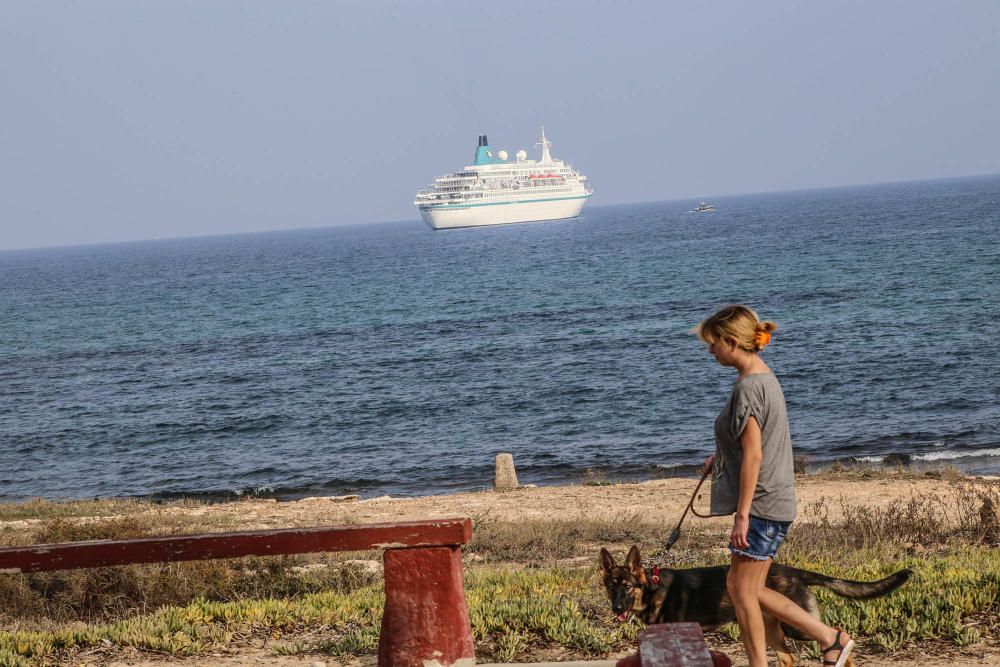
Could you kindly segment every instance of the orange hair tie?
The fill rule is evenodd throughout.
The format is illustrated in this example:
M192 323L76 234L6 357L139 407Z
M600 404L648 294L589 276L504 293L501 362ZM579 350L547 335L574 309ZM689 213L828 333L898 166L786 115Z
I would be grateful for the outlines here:
M755 339L756 344L758 349L762 349L768 345L771 341L771 333L765 330L760 330L756 332Z

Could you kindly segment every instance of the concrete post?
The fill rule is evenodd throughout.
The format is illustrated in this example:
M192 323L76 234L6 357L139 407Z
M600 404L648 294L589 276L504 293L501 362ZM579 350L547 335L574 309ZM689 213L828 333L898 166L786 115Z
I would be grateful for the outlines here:
M504 492L513 490L519 487L514 466L512 453L501 453L496 456L495 465L495 470L494 491L499 492Z

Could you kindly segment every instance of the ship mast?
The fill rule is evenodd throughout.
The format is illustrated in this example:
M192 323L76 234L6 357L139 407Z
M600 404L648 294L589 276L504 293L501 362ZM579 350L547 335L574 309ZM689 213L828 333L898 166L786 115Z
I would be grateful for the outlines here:
M544 131L544 126L541 126L541 134L540 141L535 144L542 146L542 151L540 163L547 163L552 161L551 155L550 153L551 143L546 139Z

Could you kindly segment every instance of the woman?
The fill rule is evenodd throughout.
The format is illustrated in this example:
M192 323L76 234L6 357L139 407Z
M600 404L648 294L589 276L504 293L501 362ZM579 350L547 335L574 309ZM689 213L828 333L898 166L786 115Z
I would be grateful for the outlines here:
M750 667L767 667L763 611L815 639L822 648L824 666L843 667L855 643L847 633L822 623L782 594L764 587L770 565L796 514L792 448L785 402L779 382L759 354L768 343L777 327L772 321L760 321L755 311L738 304L721 310L697 326L697 334L721 365L736 368L738 375L729 399L715 422L716 453L705 461L705 471L712 470L711 508L714 515L736 513L729 546L732 560L726 585L733 603Z

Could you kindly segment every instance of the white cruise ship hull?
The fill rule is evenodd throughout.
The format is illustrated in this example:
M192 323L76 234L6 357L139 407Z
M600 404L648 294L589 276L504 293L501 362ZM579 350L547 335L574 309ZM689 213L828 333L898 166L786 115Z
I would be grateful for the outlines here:
M572 218L578 216L590 194L542 200L499 202L492 202L485 204L452 204L420 206L420 212L424 221L433 229L448 229L485 226Z

